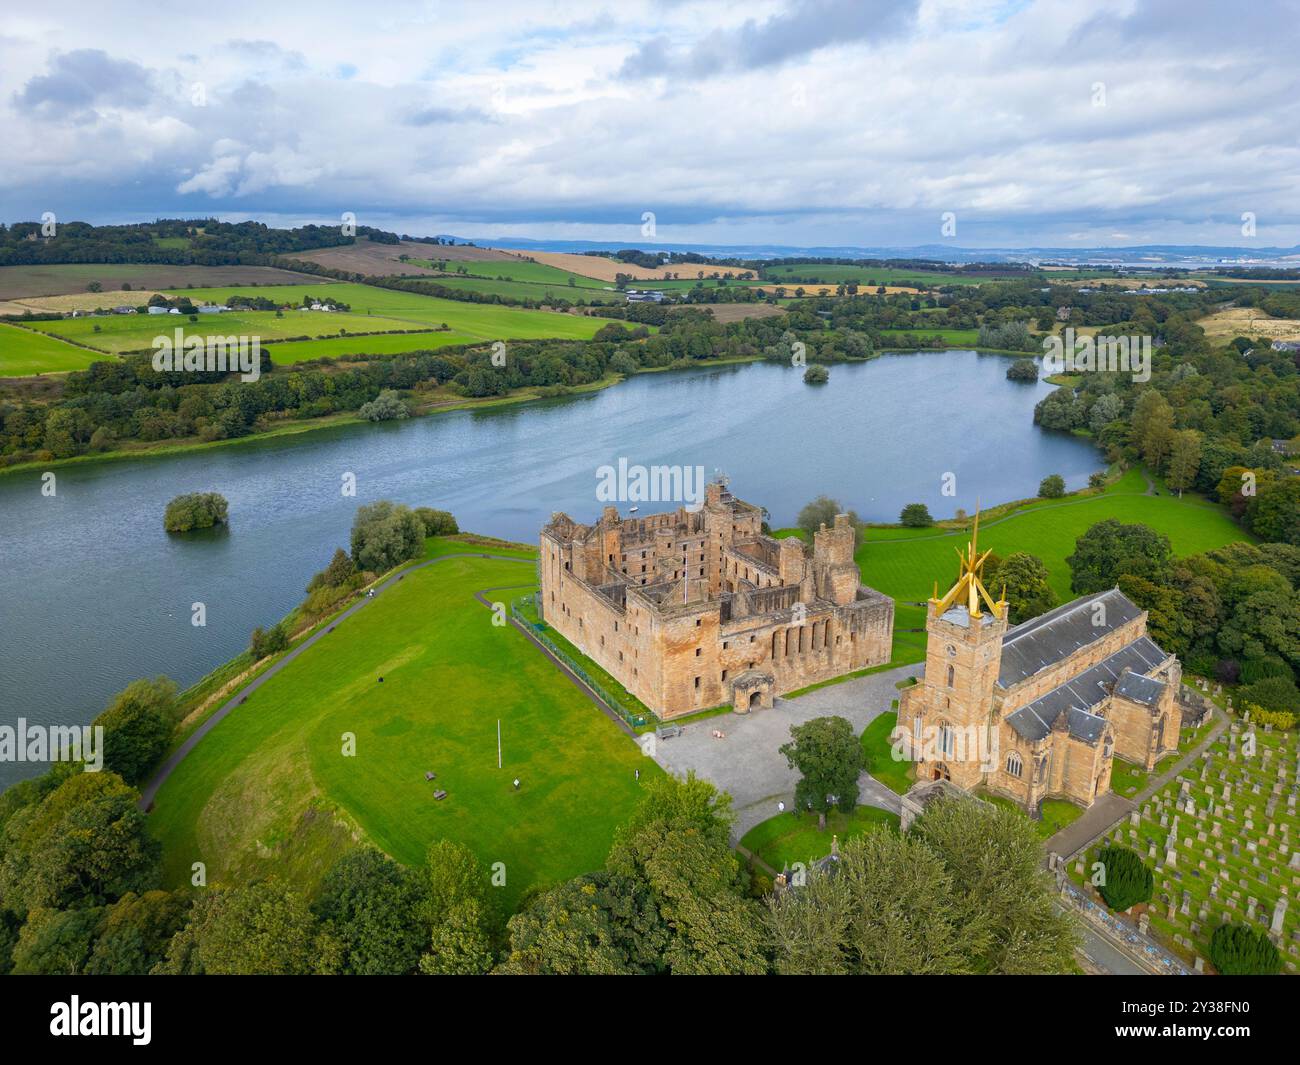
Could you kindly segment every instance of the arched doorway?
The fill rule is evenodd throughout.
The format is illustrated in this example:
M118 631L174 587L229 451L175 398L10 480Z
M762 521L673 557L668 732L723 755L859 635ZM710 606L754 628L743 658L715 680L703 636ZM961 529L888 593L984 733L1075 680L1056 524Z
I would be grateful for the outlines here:
M933 770L933 780L940 780L951 781L950 771L945 763L935 763Z
M751 693L749 700L749 707L752 709L761 706L763 695L763 691L755 691Z

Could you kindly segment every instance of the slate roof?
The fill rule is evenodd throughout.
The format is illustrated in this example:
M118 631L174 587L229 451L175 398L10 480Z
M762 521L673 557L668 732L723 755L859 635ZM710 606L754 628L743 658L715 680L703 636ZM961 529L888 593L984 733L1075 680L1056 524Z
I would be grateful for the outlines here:
M998 684L1002 688L1008 688L1061 661L1077 651L1141 615L1142 611L1116 588L1090 596L1086 596L1056 608L1011 629L1004 635ZM1094 603L1104 603L1105 625L1094 625Z
M1066 724L1073 737L1094 743L1104 728L1104 720L1090 710L1104 700L1117 682L1124 678L1136 690L1163 683L1141 676L1133 676L1157 667L1169 657L1149 637L1143 636L1086 670L1009 715L1006 721L1026 740L1037 741L1046 737L1061 713L1067 714Z
M1164 682L1135 672L1130 672L1121 676L1115 687L1115 692L1133 701L1150 706L1156 705L1166 686Z

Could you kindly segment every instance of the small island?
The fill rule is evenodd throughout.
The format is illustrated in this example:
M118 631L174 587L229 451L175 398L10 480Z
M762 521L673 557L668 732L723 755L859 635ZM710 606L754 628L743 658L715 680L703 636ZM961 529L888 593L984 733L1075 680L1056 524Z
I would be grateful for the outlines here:
M1016 360L1007 370L1006 374L1007 380L1035 382L1038 380L1039 372L1038 367L1034 360L1030 358Z
M228 502L221 494L213 492L184 494L176 497L165 507L164 528L168 533L182 533L228 523Z
M803 377L804 383L811 384L824 384L828 382L829 378L829 371L825 366L817 365L808 366Z

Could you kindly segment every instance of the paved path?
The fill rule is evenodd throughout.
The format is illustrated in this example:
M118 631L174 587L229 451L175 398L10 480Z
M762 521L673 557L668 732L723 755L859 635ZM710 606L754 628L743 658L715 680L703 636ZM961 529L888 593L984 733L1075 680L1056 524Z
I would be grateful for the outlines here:
M234 709L245 701L248 697L311 646L333 634L336 627L346 619L365 607L372 599L363 595L360 599L289 651L278 661L247 685L240 689L205 720L158 769L141 790L140 807L146 811L150 809L158 791L175 769L203 738ZM411 572L445 561L462 558L485 558L526 563L533 567L537 560L479 552L459 552L421 561L403 569L373 586L376 596Z
M1070 858L1151 797L1179 773L1194 762L1209 746L1217 740L1227 725L1227 716L1216 707L1214 711L1216 724L1199 743L1155 778L1133 799L1127 799L1113 792L1106 793L1079 817L1045 842L1045 851L1058 853L1064 858Z
M778 814L777 801L784 801L790 809L798 777L778 748L790 740L789 727L825 715L845 716L858 734L878 715L891 709L891 702L899 696L895 683L918 672L917 664L911 664L822 688L794 699L778 698L771 709L757 709L746 715L723 715L686 725L684 735L656 743L655 760L667 771L681 776L690 770L731 795L737 819L732 832L736 839L760 822ZM859 781L861 803L899 812L900 802L898 795L864 773ZM723 731L725 739L712 738L714 728Z

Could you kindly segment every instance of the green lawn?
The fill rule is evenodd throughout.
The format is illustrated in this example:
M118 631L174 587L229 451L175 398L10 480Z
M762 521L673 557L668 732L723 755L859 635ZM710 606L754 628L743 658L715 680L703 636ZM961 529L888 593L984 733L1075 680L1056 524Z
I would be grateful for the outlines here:
M833 836L838 836L841 844L878 826L883 825L896 830L899 824L899 815L875 807L859 805L848 815L835 810L828 813L826 830L818 830L816 814L788 812L781 813L758 824L743 836L740 844L778 872L798 862L808 864L829 854Z
M866 771L897 794L904 794L914 782L912 762L893 758L891 734L897 724L897 711L888 711L874 718L863 731L860 740L866 761Z
M946 344L957 346L975 346L978 341L978 329L958 329L932 328L927 326L910 329L889 329L880 331L885 345L889 344L891 338L907 335L927 338L939 335Z
M980 523L979 544L1003 557L1020 550L1041 558L1048 570L1049 581L1060 602L1071 600L1070 571L1065 559L1073 553L1077 539L1095 523L1112 517L1126 523L1144 523L1169 537L1175 555L1183 556L1206 551L1233 541L1251 538L1220 508L1188 493L1182 501L1173 496L1145 496L1141 471L1134 468L1100 494L1071 496L1057 501L1033 501L996 520ZM955 551L969 540L969 531L926 530L930 534L872 527L857 557L865 583L905 602L896 603L897 626L924 626L924 607L906 607L906 601L924 601L932 594L936 580L944 592L956 575Z
M468 844L485 864L506 863L505 904L512 907L528 887L549 884L601 866L617 824L629 817L641 791L633 771L640 768L643 782L661 771L513 627L494 627L491 613L471 597L477 589L528 584L536 577L533 565L473 558L452 560L410 573L278 674L204 738L161 789L149 822L164 845L166 882L175 886L189 881L192 862L205 862L210 882L240 880L273 870L311 890L336 856L366 837L400 861L419 865L431 841L445 837ZM355 757L342 756L341 747L348 732L356 736ZM434 542L432 553L465 551L464 544ZM497 720L501 720L503 768L497 769ZM440 803L432 795L439 787L449 793Z
M1122 796L1130 798L1138 794L1146 784L1150 776L1143 768L1117 757L1113 758L1110 787L1112 791Z
M364 319L373 316L402 323L397 325L377 324L369 328L414 328L446 325L452 330L476 340L558 338L563 339L589 339L610 320L548 311L450 300L362 284L342 283L329 285L327 295L350 306L349 316ZM304 292L303 286L258 286L243 288L225 287L177 290L173 295L187 295L194 301L221 302L233 294L259 296L276 301L300 303ZM307 311L313 317L332 318L336 315Z
M58 373L84 369L96 361L103 361L103 355L27 329L0 323L0 377L16 377L44 373Z
M1032 821L1035 831L1041 840L1047 840L1082 815L1084 809L1071 803L1060 800L1044 800L1041 805L1041 820ZM1005 797L980 791L978 797L989 803L1012 811L1021 816L1027 816L1019 805Z

